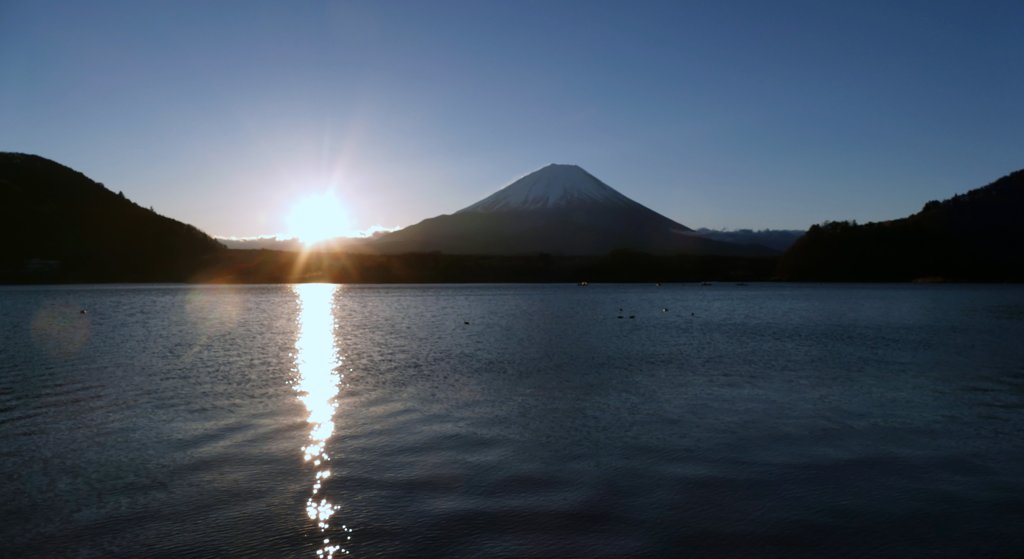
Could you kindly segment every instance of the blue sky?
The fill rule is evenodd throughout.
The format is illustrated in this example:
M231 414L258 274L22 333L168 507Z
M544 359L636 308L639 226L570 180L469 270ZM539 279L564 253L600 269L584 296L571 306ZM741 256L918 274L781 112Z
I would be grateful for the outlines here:
M467 206L520 176L551 162L578 164L628 196L692 228L802 228L829 219L881 220L907 215L927 202L980 186L1024 165L1024 46L1020 34L1024 2L865 1L577 2L542 1L402 2L62 2L0 1L0 150L36 153L71 166L144 205L221 237L284 233L289 209L301 198L331 189L342 204L348 229L404 225Z

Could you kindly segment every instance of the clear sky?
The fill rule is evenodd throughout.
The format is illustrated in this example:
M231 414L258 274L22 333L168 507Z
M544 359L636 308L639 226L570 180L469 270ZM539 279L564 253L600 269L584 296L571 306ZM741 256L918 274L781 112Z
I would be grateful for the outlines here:
M64 2L0 0L0 150L35 153L71 166L145 206L223 237L286 232L288 211L302 197L332 190L350 230L403 225L469 205L522 175L551 162L578 164L631 198L693 228L801 228L829 219L881 220L910 214L927 202L980 186L1024 165L1024 1L741 1L669 2L520 0L305 2Z

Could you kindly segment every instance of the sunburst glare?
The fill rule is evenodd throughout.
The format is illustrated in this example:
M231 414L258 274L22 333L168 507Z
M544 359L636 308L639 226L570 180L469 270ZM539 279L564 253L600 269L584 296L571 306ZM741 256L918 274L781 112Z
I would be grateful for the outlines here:
M328 190L324 192L306 196L298 200L292 207L286 218L286 225L288 229L288 234L298 239L307 247L323 241L349 234L350 225L346 210L332 190Z

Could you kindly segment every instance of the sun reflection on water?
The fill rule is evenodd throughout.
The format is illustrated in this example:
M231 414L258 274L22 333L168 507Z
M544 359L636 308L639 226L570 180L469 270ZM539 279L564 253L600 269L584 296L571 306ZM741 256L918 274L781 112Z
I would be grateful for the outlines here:
M299 305L299 332L296 342L296 359L295 368L297 375L294 388L308 412L307 421L311 427L307 443L302 448L304 461L311 464L316 470L311 496L307 499L306 512L310 520L314 521L322 534L330 528L330 519L340 507L321 494L323 483L332 475L329 467L330 457L326 450L327 442L333 434L339 387L342 376L338 371L340 360L334 334L334 298L339 286L326 284L303 284L293 286ZM317 557L330 558L337 553L348 554L347 550L325 537L317 551ZM342 526L343 532L352 532L347 526Z

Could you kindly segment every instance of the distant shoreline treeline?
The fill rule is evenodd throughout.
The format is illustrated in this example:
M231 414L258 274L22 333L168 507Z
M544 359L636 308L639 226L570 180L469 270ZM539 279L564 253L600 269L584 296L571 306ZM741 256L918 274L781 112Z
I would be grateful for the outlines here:
M391 255L312 251L304 252L266 250L223 249L203 256L200 262L178 262L173 266L151 267L152 259L138 259L133 270L123 266L109 269L107 261L32 261L20 267L0 267L0 284L162 283L228 284L339 283L353 284L424 283L573 283L704 282L858 282L862 283L901 282L935 283L940 282L995 283L1024 282L1024 272L1016 265L997 270L979 264L959 269L920 267L920 262L911 260L903 265L883 259L892 266L855 268L862 260L847 261L820 255L819 262L844 262L842 269L812 267L794 274L787 256L754 258L706 255L658 255L626 250L614 251L604 256L530 255L457 255L438 253L415 253ZM879 261L886 254L900 254L895 250L891 253L882 252L870 259ZM842 223L844 230L857 226Z
M770 280L777 263L777 258L749 258L700 255L661 256L629 251L616 251L603 256L565 256L545 254L512 256L454 255L435 253L421 253L390 255L319 252L298 253L285 251L225 249L205 256L201 265L193 270L179 270L165 277L141 272L113 278L105 270L65 269L59 266L37 266L0 276L0 282L20 284L51 283L101 283L141 281L148 282L159 281L197 283L290 283L313 282L346 283L500 283L633 282L755 281Z
M616 251L604 256L562 256L546 254L514 256L456 255L436 253L420 253L393 255L312 253L302 254L263 251L229 251L218 265L202 271L195 279L206 282L290 282L321 281L340 283L456 283L521 282L526 283L595 281L604 282L693 281L715 280L752 281L769 279L776 265L776 258L749 258L706 256L659 256L629 251Z

